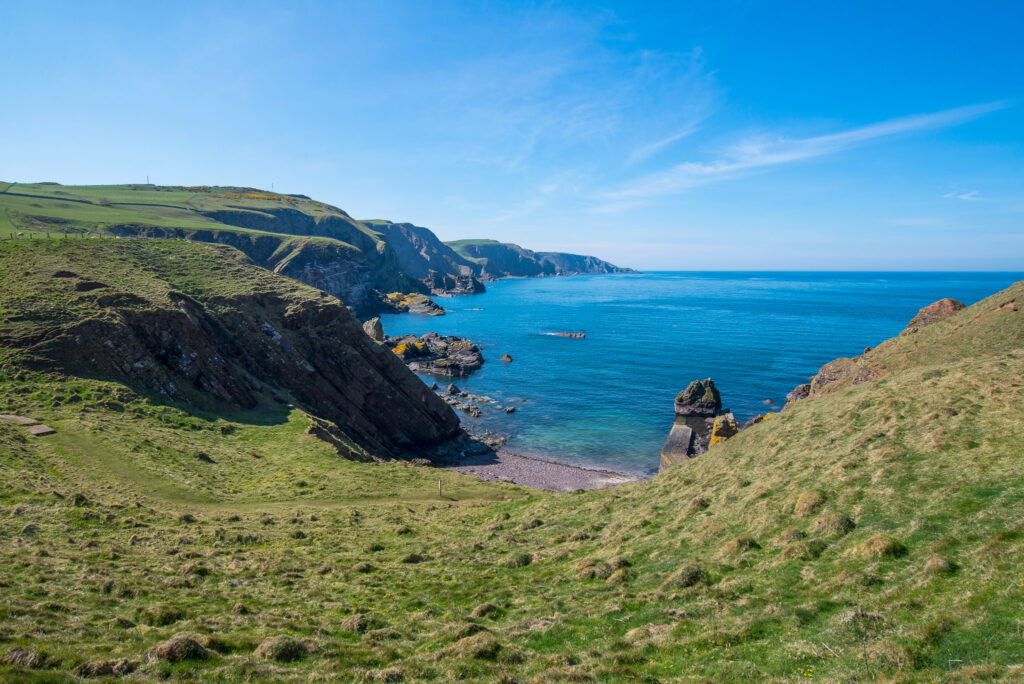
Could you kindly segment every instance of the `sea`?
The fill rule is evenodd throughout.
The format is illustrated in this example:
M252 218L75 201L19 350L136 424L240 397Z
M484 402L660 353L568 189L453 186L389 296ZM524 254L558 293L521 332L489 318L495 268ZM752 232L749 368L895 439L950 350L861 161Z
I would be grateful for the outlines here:
M493 399L476 419L460 413L463 423L507 435L510 452L645 478L657 470L661 447L673 423L673 398L694 379L713 378L725 405L742 422L760 413L781 410L787 393L834 358L856 355L899 333L921 307L947 296L972 304L1024 278L1024 273L740 272L649 272L626 274L507 279L487 284L487 293L436 299L448 312L439 318L410 314L381 316L387 335L436 333L469 338L484 350L484 368L466 378L421 377L429 384L437 381L441 388L454 381L463 390ZM584 338L561 337L562 332L584 333ZM499 360L504 353L512 357L511 363Z

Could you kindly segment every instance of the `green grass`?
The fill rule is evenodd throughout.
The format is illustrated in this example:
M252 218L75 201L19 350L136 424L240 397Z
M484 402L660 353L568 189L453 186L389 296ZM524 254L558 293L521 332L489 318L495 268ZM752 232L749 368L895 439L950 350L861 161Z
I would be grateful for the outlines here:
M204 186L189 187L142 185L73 186L16 183L0 191L0 214L10 215L21 229L40 233L87 232L106 233L111 225L131 224L191 230L204 229L219 229L231 232L258 233L264 232L221 223L205 214L214 211L235 210L256 213L268 210L290 209L317 219L328 217L342 218L379 245L384 241L376 231L350 219L341 210L323 203L251 188ZM0 225L0 237L7 237L3 230L10 232L11 228Z
M57 435L31 439L22 427L0 424L0 660L12 647L38 648L50 659L39 668L0 664L0 679L62 679L82 662L125 657L137 665L136 678L377 681L599 681L830 681L957 682L1024 679L1021 645L1024 609L1024 313L999 305L1024 295L1020 284L945 321L879 348L863 360L884 370L879 378L799 402L699 457L645 482L594 492L557 495L401 463L367 464L346 461L305 433L310 418L300 411L270 404L248 411L208 413L155 402L115 383L26 370L11 350L0 351L0 409L35 417L58 429ZM50 268L48 250L68 249L59 257L85 259L147 296L162 297L165 282L211 291L285 286L271 274L257 284L243 265L208 247L182 263L159 259L161 273L125 273L137 241L91 240L84 250L43 241L0 245L0 307L67 306L30 274ZM152 646L182 631L212 646L209 659L180 663L146 662ZM310 640L317 648L294 662L276 663L253 654L261 640L281 634Z

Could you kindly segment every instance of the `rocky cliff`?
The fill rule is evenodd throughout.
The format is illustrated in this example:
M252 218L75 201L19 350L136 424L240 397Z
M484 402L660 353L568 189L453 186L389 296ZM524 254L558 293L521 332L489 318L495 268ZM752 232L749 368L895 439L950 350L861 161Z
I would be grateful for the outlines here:
M562 275L574 275L588 273L618 273L633 272L632 269L618 267L595 257L555 252L535 252L511 243L503 243L493 240L461 240L444 243L475 265L475 272L483 279L493 279L507 277L524 277Z
M485 291L481 279L520 276L619 272L624 270L592 257L555 253L536 253L514 245L475 240L452 243L457 249L442 242L428 229L410 224L376 220L356 221L339 208L299 195L280 194L252 188L209 186L62 186L55 184L14 184L15 190L0 191L0 212L15 225L41 237L54 233L78 236L89 234L113 234L124 237L170 238L228 244L240 250L261 266L296 279L338 297L362 317L391 309L382 302L385 294L470 294ZM462 252L463 248L480 256Z
M0 262L0 346L27 364L45 370L119 381L162 401L195 405L214 412L223 407L256 410L273 400L291 402L315 418L319 429L365 456L380 458L419 453L459 435L459 422L452 410L411 373L393 353L373 342L340 300L254 266L242 253L230 247L172 241L112 240L60 240L5 244Z

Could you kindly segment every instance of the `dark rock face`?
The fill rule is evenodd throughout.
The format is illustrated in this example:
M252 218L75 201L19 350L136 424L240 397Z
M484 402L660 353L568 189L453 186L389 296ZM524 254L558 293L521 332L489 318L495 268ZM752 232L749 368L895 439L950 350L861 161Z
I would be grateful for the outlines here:
M787 402L792 402L807 398L810 394L811 388L810 382L796 386L792 391L787 394L786 398Z
M588 273L611 273L634 272L630 269L624 269L594 257L554 252L535 252L511 243L503 243L493 240L460 240L445 244L474 264L480 277L486 280L507 277L523 277L565 275Z
M386 339L385 344L414 371L446 376L459 377L466 376L482 367L484 360L480 348L466 339L453 336L442 336L435 333L428 333L420 337L409 335Z
M341 301L310 290L295 291L295 284L283 279L278 290L264 272L250 266L259 277L259 287L230 294L170 292L164 297L109 298L107 290L79 294L81 306L92 307L97 314L69 321L43 311L37 315L54 317L46 325L0 334L3 347L24 349L33 363L47 369L111 379L169 400L209 407L220 405L255 408L262 394L276 392L291 397L299 407L338 430L375 457L388 458L397 453L422 450L454 437L459 431L458 417L387 349L373 342ZM141 252L136 269L167 257L139 241L119 253ZM238 253L221 247L226 258L235 259ZM210 249L182 246L182 251Z
M694 381L675 398L675 413L680 416L713 418L721 413L722 406L720 394L711 378Z
M461 275L454 275L439 273L431 270L429 275L424 281L430 289L432 294L443 295L474 294L479 294L485 292L486 288L483 283L471 274Z
M921 328L945 319L953 315L967 306L958 300L948 298L944 298L929 305L921 309L900 334L905 335L915 333Z
M460 276L472 276L475 271L474 264L442 242L428 229L408 223L393 223L389 221L366 221L366 225L382 234L396 254L399 265L403 271L412 277L423 280L429 278L431 270L441 275Z

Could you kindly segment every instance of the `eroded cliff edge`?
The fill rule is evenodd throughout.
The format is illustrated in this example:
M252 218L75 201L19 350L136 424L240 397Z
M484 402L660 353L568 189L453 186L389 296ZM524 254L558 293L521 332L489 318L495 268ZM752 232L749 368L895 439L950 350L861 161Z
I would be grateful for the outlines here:
M291 403L314 417L315 427L349 457L375 459L420 455L460 434L459 421L451 408L427 388L394 354L373 342L341 300L257 267L240 252L228 246L169 241L113 240L45 241L5 245L0 267L0 342L6 357L39 369L119 381L162 402L190 404L209 412L237 409L257 411L275 403Z

